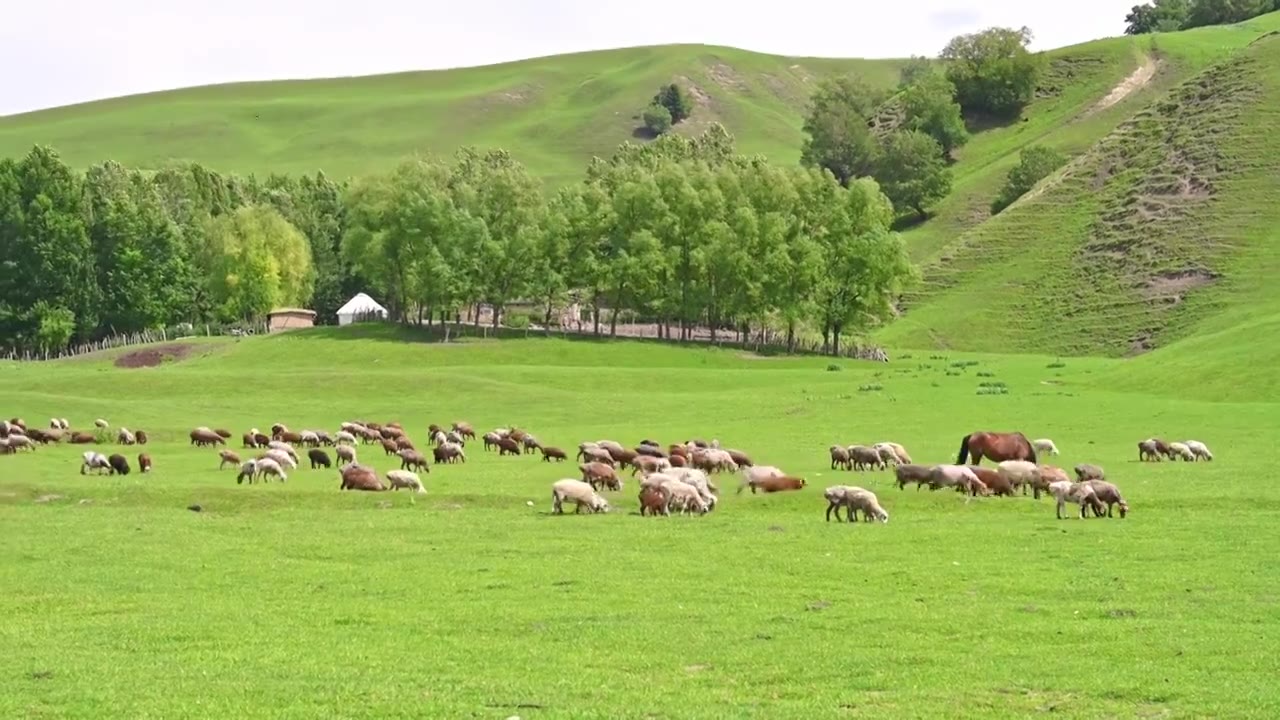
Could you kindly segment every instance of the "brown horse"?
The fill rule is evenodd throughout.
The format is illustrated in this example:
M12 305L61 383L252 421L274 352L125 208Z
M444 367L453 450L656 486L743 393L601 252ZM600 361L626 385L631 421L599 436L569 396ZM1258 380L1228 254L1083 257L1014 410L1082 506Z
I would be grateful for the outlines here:
M975 432L963 437L956 465L965 465L970 454L972 454L974 465L980 465L983 458L988 458L998 463L1007 460L1025 460L1033 463L1037 462L1035 451L1031 443L1022 432L1005 433L985 432Z

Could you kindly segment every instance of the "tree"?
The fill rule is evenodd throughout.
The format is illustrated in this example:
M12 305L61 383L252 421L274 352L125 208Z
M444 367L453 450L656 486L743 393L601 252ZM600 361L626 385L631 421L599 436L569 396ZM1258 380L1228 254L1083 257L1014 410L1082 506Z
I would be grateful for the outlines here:
M884 193L899 212L909 208L914 209L919 216L926 217L925 207L943 198L950 192L952 180L951 173L942 157L941 146L930 136L917 130L895 131L885 139L883 151L875 177Z
M824 81L815 91L803 129L807 136L802 149L801 164L807 167L819 167L828 170L843 184L849 183L853 178L871 175L877 162L878 145L868 125L868 120L882 98L857 77L847 76Z
M655 136L659 136L664 134L669 131L672 125L672 117L670 112L666 107L655 103L646 108L643 114L643 119L645 127Z
M1183 27L1185 29L1213 25L1231 24L1244 21L1262 14L1278 9L1274 0L1192 0Z
M661 106L667 109L670 114L672 123L677 124L688 118L692 114L693 104L691 98L678 84L673 83L662 86L652 100L651 104Z
M1049 175L1065 164L1067 159L1064 155L1050 148L1042 146L1031 146L1022 151L1019 164L1008 173L1005 184L991 205L991 214L998 214L1029 191L1041 180Z
M76 329L75 314L64 306L51 307L45 301L41 300L32 309L33 316L38 319L38 324L35 337L35 343L41 349L47 352L52 352L66 348Z
M958 36L949 42L940 55L947 65L946 75L956 87L957 98L965 112L981 112L1004 118L1015 118L1033 98L1041 67L1041 60L1029 52L1028 46L1032 38L1031 29L1024 27L1018 30L996 27L977 33Z
M904 89L915 84L922 78L938 72L935 61L930 58L922 56L912 56L903 66L900 71L899 88Z
M1187 20L1190 9L1190 0L1156 0L1143 5L1134 5L1126 18L1126 34L1134 35L1158 32L1171 32L1181 29Z
M262 205L244 207L213 220L208 233L209 246L201 257L212 298L216 304L219 317L226 321L259 319L277 306L302 306L310 300L314 279L308 242L304 236L272 208Z
M961 107L955 100L956 89L952 82L939 72L918 75L914 82L903 91L900 98L904 112L907 129L923 131L937 141L945 155L949 156L953 150L967 143L969 135L961 113Z

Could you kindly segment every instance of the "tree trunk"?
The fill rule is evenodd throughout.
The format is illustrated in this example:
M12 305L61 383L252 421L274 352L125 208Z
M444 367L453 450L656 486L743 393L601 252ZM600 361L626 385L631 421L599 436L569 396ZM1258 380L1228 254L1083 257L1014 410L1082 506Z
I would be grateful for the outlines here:
M786 346L788 354L794 354L795 350L795 320L789 320L787 330Z
M621 301L625 288L625 284L620 284L615 294L613 306L611 309L610 328L610 336L616 338L617 334L616 330L618 317L618 312L621 305Z
M553 310L553 294L549 294L547 298L544 319L544 335L550 335L550 328L551 322L550 322Z
M593 307L593 314L594 336L599 337L601 333L600 322L600 292L596 291L593 295L592 303Z
M833 341L832 356L838 357L840 352L840 339L842 332L842 323L836 323L833 328Z
M499 326L503 306L498 303L493 303L492 307L491 326L496 330Z
M822 332L822 353L825 354L829 353L830 343L829 339L831 327L829 321L824 321Z

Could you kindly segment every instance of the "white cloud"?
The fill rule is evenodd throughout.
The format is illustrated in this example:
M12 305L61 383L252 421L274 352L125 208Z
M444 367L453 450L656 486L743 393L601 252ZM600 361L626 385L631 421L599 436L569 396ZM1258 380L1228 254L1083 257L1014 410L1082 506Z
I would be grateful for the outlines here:
M706 43L781 54L832 57L899 57L935 54L953 35L993 25L1031 26L1038 50L1119 34L1131 0L1080 0L1064 3L993 0L963 4L958 0L905 0L876 4L831 0L798 0L749 6L737 0L691 0L347 0L45 0L41 2L5 2L0 43L0 114L148 91L232 81L337 76L476 65L573 51L669 43Z

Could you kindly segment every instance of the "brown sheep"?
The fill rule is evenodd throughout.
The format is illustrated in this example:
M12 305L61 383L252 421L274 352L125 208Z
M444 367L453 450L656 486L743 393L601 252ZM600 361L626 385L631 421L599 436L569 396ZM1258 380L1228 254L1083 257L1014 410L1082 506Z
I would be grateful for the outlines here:
M558 462L566 461L567 457L565 451L557 447L551 446L544 446L541 448L544 462L550 462L553 458Z
M1158 462L1163 461L1162 454L1155 439L1148 439L1138 443L1139 455L1139 462L1151 460Z
M433 448L433 456L436 463L445 463L466 462L466 457L463 448L454 444L445 444Z
M648 514L652 516L665 515L669 515L666 496L659 487L642 486L639 496L640 512L641 516Z
M410 449L402 450L397 453L402 461L401 470L416 468L426 472L430 471L427 459L420 451ZM436 462L442 462L437 453Z
M148 441L148 436L146 432L142 430L138 430L135 434L135 439L138 445L146 445Z
M256 449L258 445L256 440L254 434L246 432L242 436L242 447L248 449Z
M395 455L399 449L395 441L390 439L385 439L380 442L384 450L384 454L387 456Z
M969 468L977 478L988 490L990 495L1012 497L1016 496L1015 489L1006 477L1002 475L994 468L972 465L968 465Z
M676 455L688 458L688 450L684 445L673 444L668 447L668 454L675 457Z
M473 440L476 438L476 434L470 423L463 421L456 421L451 424L452 429L464 438Z
M189 435L192 445L200 446L209 445L225 445L223 438L211 430L201 429L191 430Z
M259 448L268 446L271 440L271 438L266 435L262 433L257 433L253 436L257 446Z
M593 448L589 447L580 450L579 457L584 460L590 462L599 462L613 466L614 464L613 458L609 451L603 448Z
M416 449L414 443L406 436L403 436L396 438L395 443L397 450L410 449Z
M589 483L593 489L598 490L603 487L616 491L621 489L622 485L613 467L597 462L579 464L583 481Z
M829 449L831 461L830 465L830 469L834 470L838 468L842 468L846 470L852 470L852 462L847 448L837 445L833 445Z
M669 459L642 455L636 457L632 463L632 477L638 472L643 472L647 474L661 471L670 465Z
M271 426L271 431L273 436L278 435L286 431L287 431L287 427L280 423L276 423Z
M242 461L238 454L230 450L223 450L219 452L220 459L219 470L222 470L228 462L234 466L232 467L238 467Z
M341 481L340 490L382 491L389 490L378 478L376 472L370 467L352 463L341 468Z
M272 439L291 444L301 444L302 440L301 433L286 430L274 434Z
M668 457L668 460L672 467L688 467L688 459L683 455L673 454Z
M518 443L522 443L524 439L528 436L528 432L521 429L512 428L506 437Z
M1094 465L1082 463L1075 466L1074 471L1079 482L1084 482L1090 480L1105 480L1105 473L1101 467Z
M322 467L327 468L331 467L331 462L329 457L325 451L317 448L313 448L308 451L308 456L310 463L310 468L314 470L318 467Z
M636 452L631 450L608 447L606 451L618 466L624 466L632 463L637 456Z
M726 451L736 464L741 468L752 467L753 463L749 456L739 450L729 449Z
M335 449L335 454L340 461L345 461L349 463L354 463L356 458L354 448L347 445L338 445Z
M1090 480L1083 483L1092 489L1098 501L1094 506L1095 517L1102 517L1100 505L1105 504L1107 517L1113 517L1112 508L1118 505L1121 519L1125 518L1129 511L1129 507L1122 497L1117 486L1109 482L1098 480Z
M887 469L887 464L881 457L879 452L875 448L859 445L855 445L848 448L851 462L854 470L866 470L872 468Z
M520 443L511 437L499 439L497 444L499 451L499 456L506 455L513 455L518 456L522 454Z
M634 452L638 455L660 458L665 458L668 454L656 446L652 445L643 444L634 448Z
M1070 477L1064 469L1047 465L1040 465L1038 475L1032 479L1031 484L1034 498L1038 500L1041 493L1049 493L1049 487L1053 482L1062 481L1070 482Z
M232 435L228 430L219 428L213 431L220 437L224 439L229 439Z
M140 453L138 456L138 463L140 472L147 473L151 471L152 467L152 460L149 454L145 453Z
M798 478L787 476L781 477L774 477L763 479L751 486L753 494L758 490L765 493L770 493L790 491L797 491L805 487L807 483L804 478Z
M86 432L74 432L70 438L70 443L75 444L96 444L97 440L93 434Z
M404 436L403 430L398 427L388 426L382 428L379 432L383 440L391 440L393 441L398 438Z

